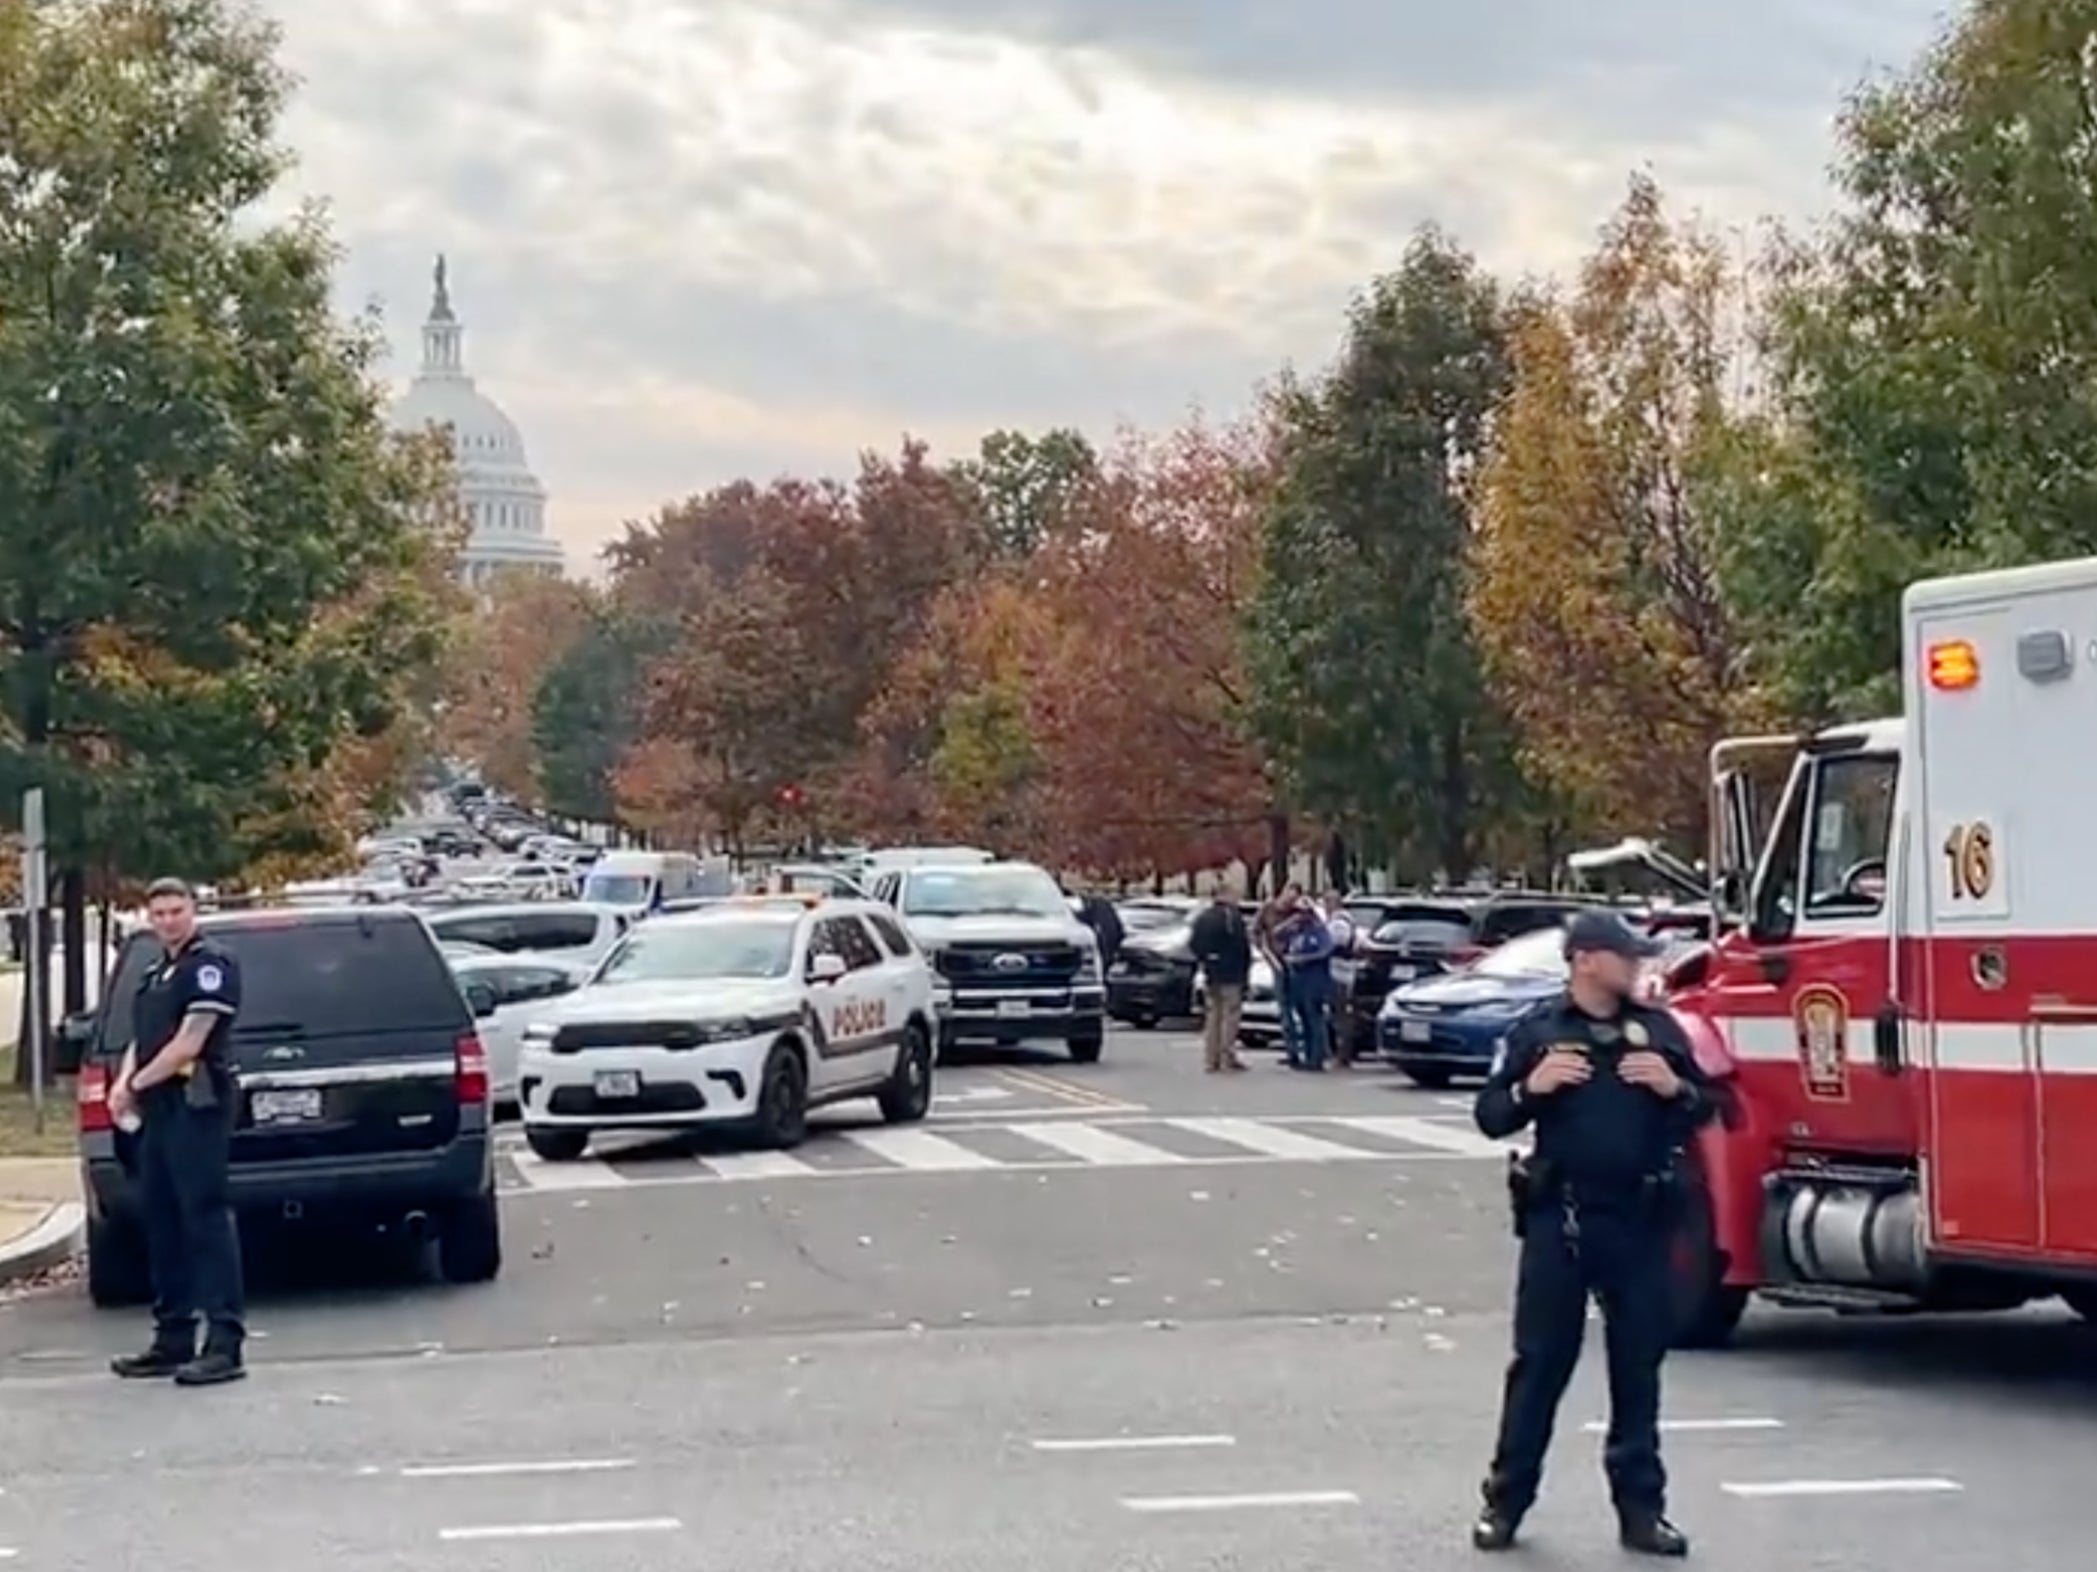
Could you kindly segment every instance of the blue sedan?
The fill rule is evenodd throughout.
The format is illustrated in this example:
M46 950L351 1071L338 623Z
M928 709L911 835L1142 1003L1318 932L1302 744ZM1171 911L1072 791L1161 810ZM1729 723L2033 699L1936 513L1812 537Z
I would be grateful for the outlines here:
M1383 1057L1419 1085L1432 1088L1447 1086L1456 1076L1483 1077L1489 1070L1500 1038L1520 1015L1565 987L1564 929L1555 927L1529 933L1501 945L1464 971L1439 975L1396 988L1387 996L1377 1019L1376 1043Z

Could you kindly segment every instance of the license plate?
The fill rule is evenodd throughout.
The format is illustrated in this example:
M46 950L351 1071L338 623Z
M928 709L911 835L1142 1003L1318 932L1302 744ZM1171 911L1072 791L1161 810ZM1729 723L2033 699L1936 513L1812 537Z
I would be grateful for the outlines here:
M258 1090L252 1094L251 1107L254 1122L259 1125L318 1121L322 1115L322 1094L318 1088L283 1090Z
M1389 978L1395 982L1409 981L1417 977L1417 969L1411 965L1393 965L1389 971Z
M1431 1027L1429 1022L1417 1020L1406 1020L1401 1023L1401 1037L1403 1041L1414 1043L1428 1043L1431 1039Z
M997 1014L1001 1017L1012 1018L1028 1016L1031 1012L1031 1005L1026 1000L1003 1000L997 1004Z
M638 1097L640 1090L640 1077L638 1072L626 1070L596 1072L593 1082L595 1095L601 1098L630 1099Z

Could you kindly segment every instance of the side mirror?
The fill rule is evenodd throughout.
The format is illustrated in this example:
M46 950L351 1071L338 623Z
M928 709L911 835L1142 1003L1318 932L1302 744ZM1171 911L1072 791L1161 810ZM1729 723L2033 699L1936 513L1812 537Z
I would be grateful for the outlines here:
M481 982L469 982L464 990L467 1001L476 1019L486 1019L495 1014L498 1004L494 990Z
M825 952L812 957L809 963L808 974L811 981L818 983L833 983L843 978L848 969L842 956Z

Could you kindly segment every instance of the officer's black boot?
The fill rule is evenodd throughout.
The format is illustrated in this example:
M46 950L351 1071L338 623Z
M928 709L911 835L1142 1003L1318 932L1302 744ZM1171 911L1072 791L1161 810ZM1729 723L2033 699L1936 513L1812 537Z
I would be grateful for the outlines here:
M1506 1551L1514 1547L1520 1518L1503 1508L1488 1504L1474 1522L1471 1533L1471 1542L1475 1550L1488 1553Z
M143 1353L116 1357L111 1362L111 1371L120 1378L139 1380L173 1378L194 1361L194 1350L158 1340Z
M1662 1558L1677 1559L1688 1557L1690 1546L1687 1536L1659 1513L1624 1514L1620 1523L1621 1542L1624 1548L1638 1554Z
M237 1350L208 1346L200 1356L185 1363L173 1373L173 1381L180 1386L208 1386L240 1380L247 1374L242 1358Z

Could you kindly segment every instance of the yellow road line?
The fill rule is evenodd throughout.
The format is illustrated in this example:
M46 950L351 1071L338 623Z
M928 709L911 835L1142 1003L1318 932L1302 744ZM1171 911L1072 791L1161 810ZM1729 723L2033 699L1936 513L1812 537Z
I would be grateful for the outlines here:
M1122 1108L1130 1106L1122 1100L1074 1083L1066 1082L1047 1074L1003 1066L994 1069L996 1075L1017 1087L1042 1093L1081 1107L1102 1108Z

